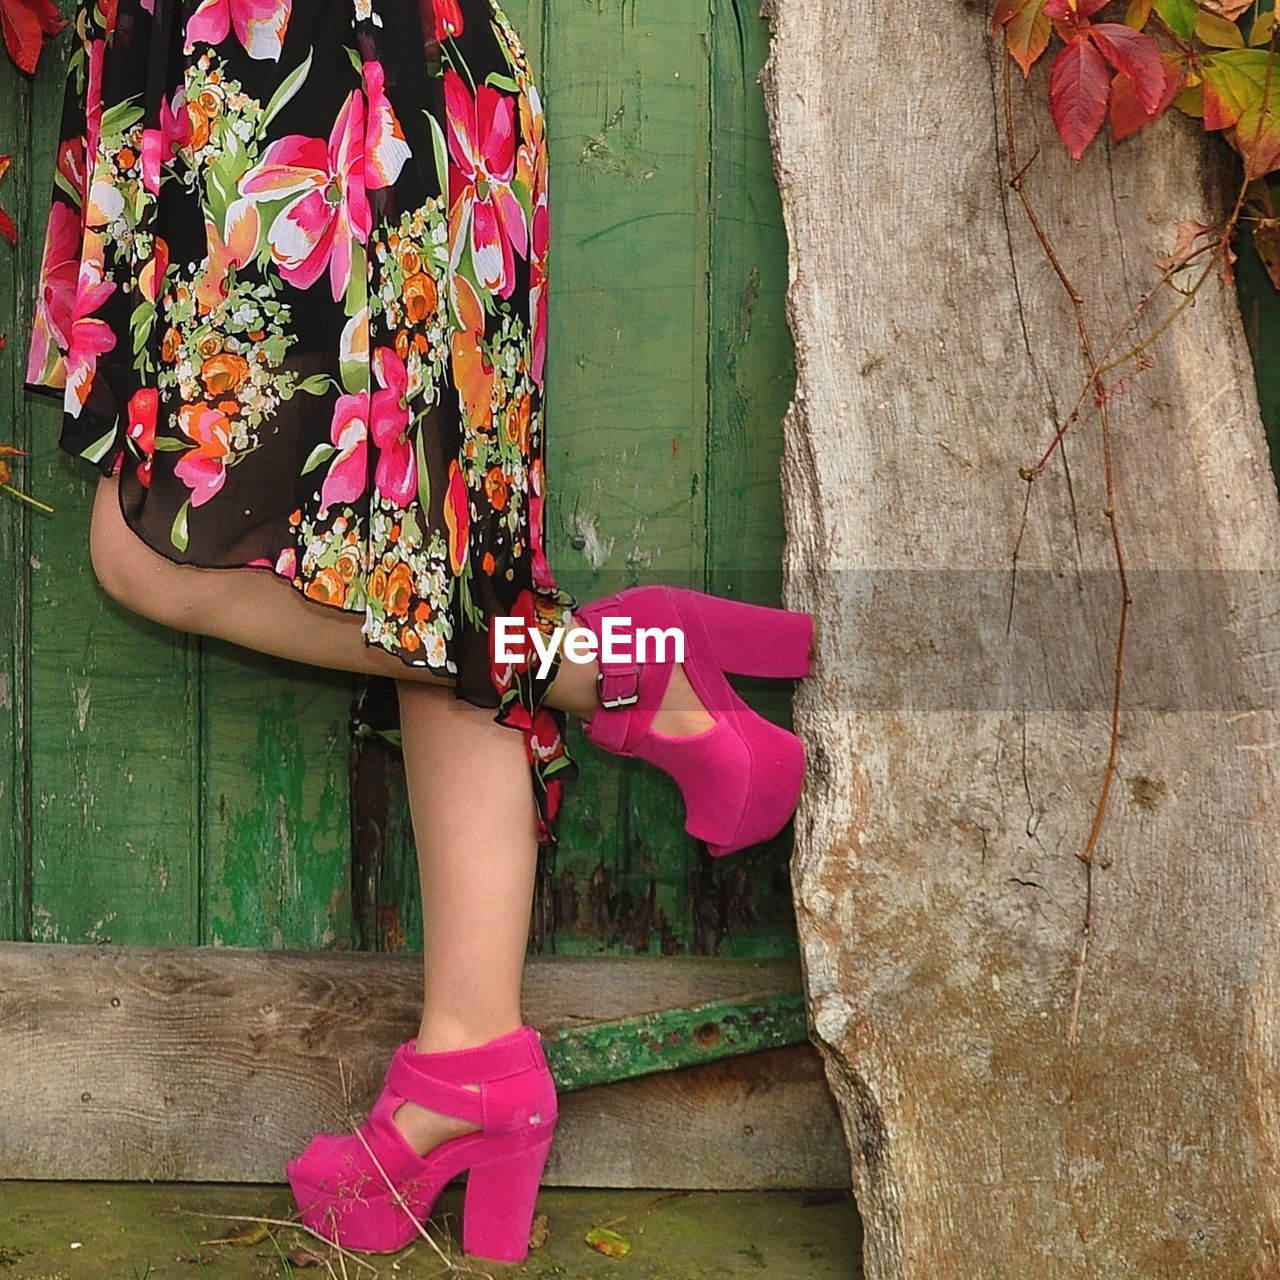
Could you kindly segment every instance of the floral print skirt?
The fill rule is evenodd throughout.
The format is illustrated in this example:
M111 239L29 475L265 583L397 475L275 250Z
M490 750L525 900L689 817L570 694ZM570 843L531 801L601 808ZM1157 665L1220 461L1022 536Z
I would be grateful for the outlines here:
M145 543L178 563L270 571L314 604L360 616L365 642L453 680L454 692L524 734L543 842L555 840L560 786L577 771L565 748L564 717L543 702L557 667L538 676L537 660L508 662L495 644L499 614L550 634L575 604L550 573L543 542L548 237L547 150L542 100L518 34L493 0L80 0L26 380L63 398L62 449L118 477L122 516Z

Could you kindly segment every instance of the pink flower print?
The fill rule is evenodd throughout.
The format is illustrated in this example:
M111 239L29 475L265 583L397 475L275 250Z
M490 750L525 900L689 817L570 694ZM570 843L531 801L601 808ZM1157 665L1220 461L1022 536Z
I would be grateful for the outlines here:
M404 363L393 349L382 347L375 351L372 364L380 389L373 394L371 402L371 434L379 452L375 473L375 486L379 494L398 506L407 506L417 494L417 463L412 441L403 437L409 425L410 416L405 400L409 378Z
M532 365L529 376L540 390L544 388L545 368L547 345L547 285L546 260L549 243L549 222L545 194L534 209L532 224L532 253L530 259L529 286L529 313Z
M297 562L296 547L288 546L281 549L274 566L275 573L292 581L296 578L297 570Z
M78 213L61 202L53 202L47 226L41 275L42 291L37 301L26 376L29 382L39 382L42 373L49 371L56 352L65 353L69 348L76 301L79 270L80 226Z
M533 459L530 470L530 493L528 501L529 519L529 540L532 553L531 570L532 580L535 587L552 590L556 585L546 556L544 542L544 518L543 465L541 459Z
M179 427L197 446L186 452L174 467L175 473L191 491L190 501L193 507L201 506L217 494L225 481L227 459L230 453L231 427L224 414L204 404L184 404L179 410Z
M89 184L98 161L98 150L103 109L102 90L105 53L105 41L95 40L90 43L87 61L86 110L86 145L87 167L85 187Z
M240 188L242 195L270 200L293 196L280 210L267 233L272 255L284 279L299 289L310 288L328 267L333 300L341 300L351 278L352 242L366 243L371 228L371 215L364 182L363 98L359 91L353 91L342 106L327 143L322 139L290 134L269 145L260 163L243 178Z
M524 212L511 186L515 171L515 100L486 84L480 85L474 98L461 77L451 68L444 72L448 145L450 156L449 187L451 238L460 248L469 223L469 242L478 280L485 288L506 299L515 289L514 253L527 255L528 233Z
M195 43L222 44L233 27L238 40L252 59L279 61L291 14L292 0L203 0L186 24L185 53L191 53Z
M116 290L115 283L104 279L101 258L91 255L81 262L73 308L66 367L67 371L64 408L71 417L77 418L87 400L96 372L99 357L111 351L116 346L116 338L110 326L93 315Z
M367 189L379 189L391 186L395 182L411 153L401 125L385 92L385 71L380 62L371 60L363 64L363 83L367 104L367 117L365 141L365 185Z
M172 99L162 98L160 105L160 129L144 129L142 147L142 176L144 187L153 194L159 191L161 169L170 162L175 152L189 144L191 136L191 121L185 105L185 92L179 86Z
M331 426L331 442L339 449L330 465L321 489L321 507L318 513L323 519L333 503L353 503L365 493L367 486L367 419L369 400L368 394L343 394L336 400Z

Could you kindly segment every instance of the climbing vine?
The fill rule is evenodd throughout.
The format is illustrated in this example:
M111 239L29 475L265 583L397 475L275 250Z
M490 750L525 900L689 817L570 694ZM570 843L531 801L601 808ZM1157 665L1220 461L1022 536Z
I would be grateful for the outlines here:
M1280 77L1274 6L1229 0L1129 0L1119 21L1108 20L1109 0L995 0L991 27L1007 51L1003 80L1005 177L1072 307L1078 346L1085 373L1074 404L1034 464L1019 471L1027 486L1023 517L1012 555L1014 573L1030 507L1031 489L1069 433L1089 408L1096 409L1101 447L1105 514L1113 548L1120 597L1110 714L1109 750L1088 835L1078 856L1085 873L1084 910L1068 1041L1075 1044L1092 930L1095 856L1118 761L1126 634L1132 600L1115 497L1115 463L1109 403L1118 383L1117 371L1135 372L1149 365L1151 347L1217 270L1232 284L1233 240L1242 221L1250 227L1254 245L1274 285L1280 289L1280 229L1271 177L1280 170ZM1201 120L1206 132L1219 134L1241 159L1241 180L1231 209L1217 226L1183 219L1170 252L1154 264L1159 273L1122 323L1100 344L1090 327L1085 301L1061 258L1028 191L1027 175L1035 159L1022 160L1017 136L1010 67L1017 64L1024 78L1048 55L1048 104L1054 127L1073 158L1079 160L1109 122L1112 142L1121 143L1173 109ZM1155 305L1170 292L1174 300L1158 315Z
M1240 156L1248 190L1236 213L1250 228L1256 249L1274 285L1280 289L1280 228L1275 191L1267 177L1280 171L1280 72L1274 6L1249 0L1129 0L1118 20L1104 20L1119 7L1106 0L996 0L991 25L1025 78L1041 58L1049 56L1048 103L1056 130L1072 156L1078 160L1107 126L1113 142L1122 142L1173 109L1201 120L1206 131L1220 134ZM1181 251L1214 229L1187 224ZM1229 272L1233 255L1221 255Z

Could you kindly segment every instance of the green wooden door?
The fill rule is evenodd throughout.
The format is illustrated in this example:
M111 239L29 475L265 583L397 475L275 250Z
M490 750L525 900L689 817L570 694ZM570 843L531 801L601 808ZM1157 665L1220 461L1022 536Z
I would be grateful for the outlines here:
M5 409L0 438L30 451L16 482L56 510L49 517L5 496L0 503L0 571L4 576L0 709L7 721L0 763L0 937L52 941L411 950L420 945L413 853L399 755L379 739L354 740L348 724L357 682L152 625L116 606L95 583L85 538L94 480L89 468L57 450L58 406L21 391L21 364L43 224L68 33L49 50L35 82L0 64L0 152L16 157L0 199L24 224L19 252L0 246L0 397ZM779 491L780 423L793 383L783 305L787 256L757 75L767 51L767 26L737 0L508 0L505 8L528 44L545 91L550 139L552 231L548 450L550 555L557 576L581 599L644 579L699 586L767 604L779 599L782 532ZM562 846L542 865L530 949L545 952L795 954L786 840L718 862L684 836L678 792L657 772L596 753L575 733L582 775L567 793ZM785 719L787 692L744 685L744 693L766 713Z

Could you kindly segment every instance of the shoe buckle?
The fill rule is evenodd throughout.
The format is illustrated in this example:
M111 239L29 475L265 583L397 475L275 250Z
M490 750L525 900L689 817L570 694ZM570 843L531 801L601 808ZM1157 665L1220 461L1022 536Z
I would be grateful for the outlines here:
M606 673L602 671L597 674L597 689L600 705L606 709L613 709L635 705L639 701L638 680L637 672L632 671L632 689L630 693L609 697L605 697L605 685ZM609 673L615 679L617 673Z

